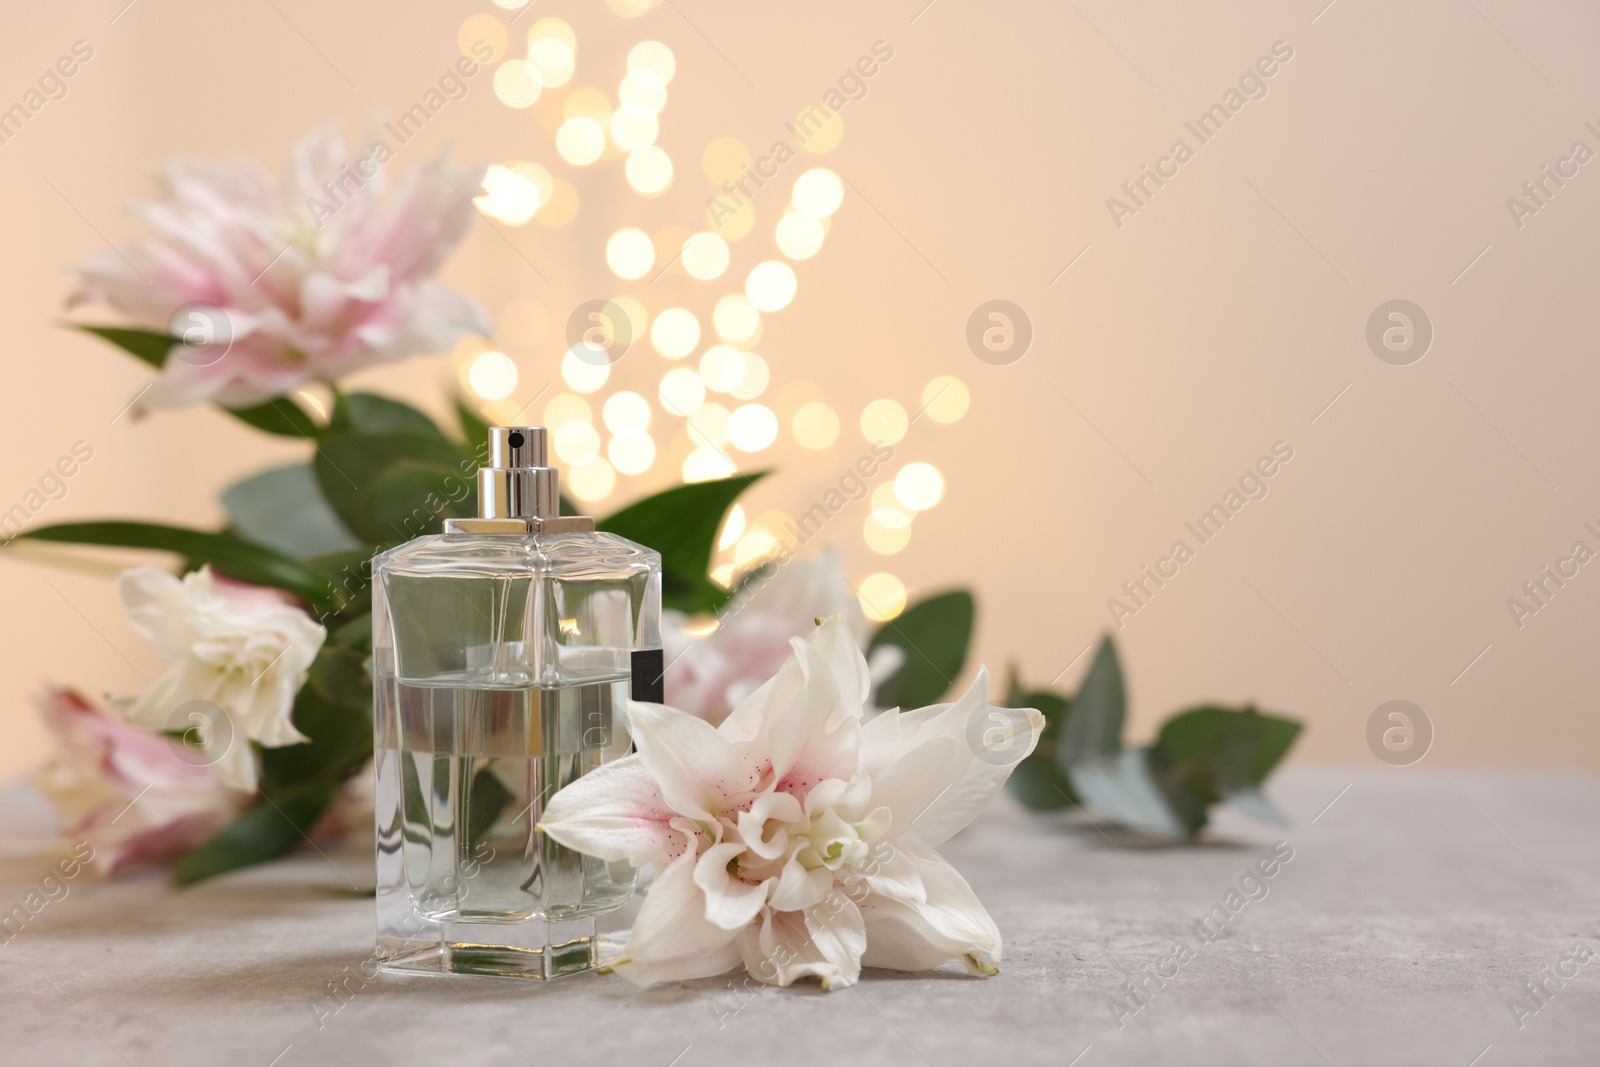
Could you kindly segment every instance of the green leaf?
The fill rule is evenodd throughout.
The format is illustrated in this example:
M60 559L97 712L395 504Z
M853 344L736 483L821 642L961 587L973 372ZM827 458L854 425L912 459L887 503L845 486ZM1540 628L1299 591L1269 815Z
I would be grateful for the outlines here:
M1122 751L1121 736L1125 718L1126 702L1124 682L1112 639L1108 636L1103 639L1081 689L1072 702L1072 713L1066 721L1057 746L1057 763L1070 774L1074 765L1093 759L1109 760Z
M680 485L634 503L596 524L598 529L611 532L659 551L662 557L662 607L687 611L714 611L726 601L728 594L709 579L708 570L716 538L724 517L740 493L767 474L765 470L728 478Z
M231 528L247 539L299 559L350 549L360 544L326 502L309 463L300 463L271 469L235 483L222 492L221 501L229 515Z
M357 708L333 703L322 695L317 684L302 686L296 698L293 713L294 726L310 741L288 746L261 749L261 776L263 792L282 803L281 796L294 796L308 789L325 785L337 785L361 768L373 753L373 729L369 687L367 703Z
M361 546L311 558L305 561L305 565L329 583L337 602L338 613L346 618L370 611L371 595L371 559L379 549L373 546Z
M475 771L469 786L468 813L467 827L469 848L476 845L488 832L512 798L512 794L494 773L491 759Z
M272 860L293 850L333 800L339 787L334 784L275 801L264 800L177 863L172 870L172 880L179 885L189 885L224 873Z
M1293 744L1303 727L1295 720L1258 713L1254 708L1236 709L1208 705L1191 709L1168 720L1161 729L1156 745L1173 764L1191 764L1204 768L1217 783L1219 794L1260 785Z
M63 523L24 532L21 537L54 542L160 550L181 554L198 563L210 563L222 572L243 581L284 589L304 599L316 609L337 608L335 592L326 580L305 565L271 549L242 540L232 534L207 532L169 525L138 522L107 521Z
M364 497L364 519L371 530L388 532L386 540L400 542L428 534L440 533L444 518L475 514L474 496L459 491L467 484L456 469L448 466L411 460L402 460L384 469L374 480Z
M1094 756L1073 766L1072 774L1074 783L1085 800L1097 810L1121 825L1137 832L1177 839L1187 838L1194 831L1173 813L1166 795L1157 779L1157 768L1152 764L1150 747L1124 749L1110 756Z
M463 501L471 498L476 465L460 446L438 437L412 432L388 432L380 433L345 433L324 439L312 464L325 498L349 529L368 542L381 544L408 539L412 535L398 536L396 530L369 522L368 497L380 476L391 466L406 460L453 469L460 483L452 486L451 496Z
M1036 748L1016 766L1006 783L1008 790L1025 806L1038 810L1053 810L1074 805L1079 799L1067 774L1056 764L1056 752L1059 736L1071 709L1071 702L1060 694L1047 690L1023 690L1014 668L1010 676L1005 706L1015 708L1033 707L1044 715L1046 724Z
M909 606L897 617L883 624L871 638L867 651L868 659L879 647L892 646L901 649L904 657L898 671L878 685L874 701L880 706L913 709L936 703L945 695L961 672L966 659L974 625L975 602L971 593L963 589L927 597Z
M370 653L372 645L372 617L370 613L357 616L333 631L328 639L334 644L365 655Z
M476 459L480 466L488 464L488 440L489 424L480 417L464 400L458 397L454 402L455 414L467 449Z
M358 711L371 710L373 699L373 684L364 665L365 656L349 648L335 645L325 647L320 650L309 670L310 683L322 699L331 704Z
M322 434L323 428L299 405L287 397L276 397L256 406L244 408L222 407L225 411L251 426L271 434L288 437L303 438L314 441Z
M148 364L158 369L162 368L171 348L181 343L180 339L163 333L127 328L78 324L73 323L72 327L98 336L121 348Z
M441 431L429 416L408 404L373 393L358 392L348 394L336 393L334 414L328 432L370 434L404 432L417 433L443 439Z

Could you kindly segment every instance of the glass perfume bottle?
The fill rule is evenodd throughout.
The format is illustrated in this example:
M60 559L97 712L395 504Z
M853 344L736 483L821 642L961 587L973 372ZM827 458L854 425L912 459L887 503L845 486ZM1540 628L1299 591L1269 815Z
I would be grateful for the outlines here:
M386 969L548 978L590 970L600 961L596 917L627 903L635 887L632 868L586 857L548 840L535 828L551 795L580 776L628 752L627 699L661 701L660 554L613 534L596 531L591 517L559 517L558 474L548 466L546 429L524 426L489 430L490 465L478 471L480 517L447 520L442 534L421 537L378 555L373 562L373 674L375 690L378 958Z

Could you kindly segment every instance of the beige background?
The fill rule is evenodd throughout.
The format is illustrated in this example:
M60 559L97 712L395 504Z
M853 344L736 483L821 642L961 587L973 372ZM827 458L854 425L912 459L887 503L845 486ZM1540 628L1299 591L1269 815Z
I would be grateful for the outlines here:
M748 464L782 469L752 500L753 510L803 511L866 445L855 423L868 401L889 396L915 410L924 382L954 373L972 390L971 413L950 427L918 421L896 455L936 463L949 480L945 502L917 519L909 548L887 560L866 550L858 505L829 527L854 577L890 569L916 592L969 583L981 594L980 658L1048 683L1111 623L1106 602L1279 439L1295 459L1118 634L1131 680L1136 736L1191 699L1255 700L1309 721L1297 760L1375 765L1363 732L1374 707L1399 696L1421 704L1438 731L1428 763L1597 767L1592 634L1600 613L1600 578L1589 565L1519 631L1505 601L1600 523L1592 414L1599 164L1590 164L1519 230L1505 200L1582 138L1600 110L1592 53L1600 15L1583 4L1516 5L1503 0L1194 5L933 2L764 4L674 0L633 21L588 2L541 0L516 25L559 14L578 30L579 83L614 91L628 45L664 39L680 60L659 140L678 163L673 192L647 204L626 191L616 164L578 178L584 212L572 227L477 228L444 274L495 313L517 296L539 300L557 325L579 300L621 292L702 309L764 257L786 193L768 189L726 279L701 286L673 272L652 288L606 280L601 240L618 225L698 227L711 187L697 164L702 145L724 134L761 148L880 38L896 53L843 114L844 141L821 158L851 183L822 253L799 266L799 298L768 321L761 347L779 388L799 378L821 386L846 427L831 451L804 453L789 434ZM203 409L113 420L147 377L133 359L53 326L71 279L61 266L140 235L121 205L149 193L148 168L170 154L247 152L276 170L304 131L333 119L353 138L376 110L408 106L457 55L456 28L480 3L135 0L10 8L0 40L0 99L9 104L79 38L95 57L0 155L5 224L0 289L7 339L0 407L0 505L7 507L79 439L95 456L36 522L116 515L215 524L217 490L243 474L302 453ZM100 693L136 691L161 665L123 622L106 573L46 567L10 548L0 558L0 772L20 772L48 751L30 699L50 680ZM560 94L523 113L498 104L481 75L401 159L408 166L450 143L457 162L532 159L569 178L544 125ZM1115 226L1105 203L1281 39L1295 56L1137 215ZM1371 311L1393 297L1420 303L1436 329L1427 357L1405 368L1379 362L1363 339ZM993 297L1024 307L1036 335L1024 359L1000 368L976 360L963 339L968 314ZM439 410L457 371L444 356L378 370L363 381ZM525 400L555 374L556 340L516 349ZM614 384L647 391L667 365L645 349L620 363ZM665 460L646 478L624 479L604 511L669 479Z

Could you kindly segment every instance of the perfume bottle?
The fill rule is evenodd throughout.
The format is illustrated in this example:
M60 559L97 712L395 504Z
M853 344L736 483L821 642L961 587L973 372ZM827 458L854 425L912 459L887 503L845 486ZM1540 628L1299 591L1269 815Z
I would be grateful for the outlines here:
M593 518L559 516L558 473L547 465L547 433L543 427L491 427L488 466L478 471L479 518L447 519L443 533L421 537L377 555L373 563L378 959L385 969L548 978L590 970L601 960L596 917L626 904L635 888L633 869L573 852L535 830L547 801L564 785L629 751L628 698L661 702L660 555L619 536L595 530Z

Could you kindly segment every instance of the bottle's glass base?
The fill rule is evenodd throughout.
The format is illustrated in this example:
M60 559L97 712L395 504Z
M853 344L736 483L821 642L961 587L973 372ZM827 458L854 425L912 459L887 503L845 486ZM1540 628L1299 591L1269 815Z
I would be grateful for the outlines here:
M624 936L598 932L594 918L564 923L533 921L514 925L467 923L421 924L429 928L412 937L379 934L376 959L382 970L403 973L482 975L546 980L591 972L619 955Z

